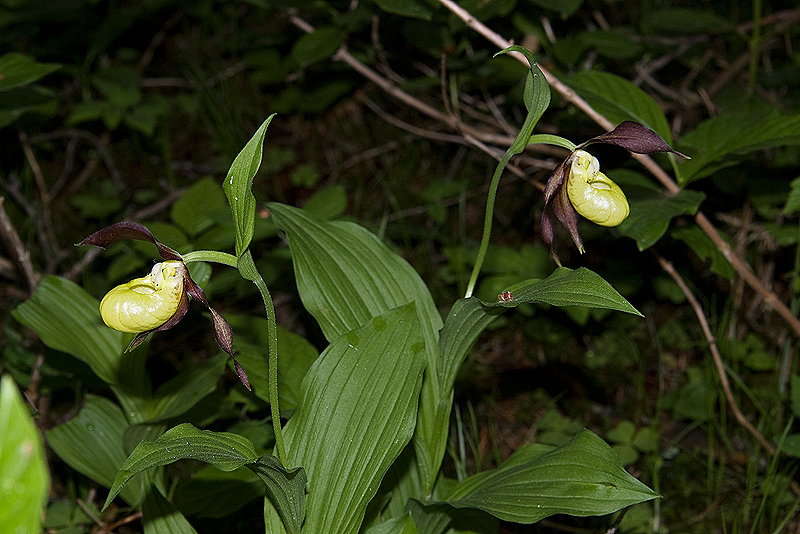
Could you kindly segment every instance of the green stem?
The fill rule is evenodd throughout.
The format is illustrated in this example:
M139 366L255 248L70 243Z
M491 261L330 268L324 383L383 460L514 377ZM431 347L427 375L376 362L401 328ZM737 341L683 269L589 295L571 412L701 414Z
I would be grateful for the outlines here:
M202 261L218 263L237 268L241 276L253 282L261 293L265 306L268 323L268 336L269 340L268 355L268 366L269 400L278 456L284 466L288 465L282 433L277 385L278 378L277 326L274 305L268 288L253 262L251 253L247 250L238 260L234 255L217 251L202 250L190 252L183 256L184 263Z
M471 297L487 252L491 234L495 200L502 172L510 159L515 154L509 149L500 161L493 176L488 194L484 221L483 234L477 257L466 289L465 298Z
M268 323L268 336L269 340L268 355L268 375L270 407L278 457L284 466L288 465L282 433L278 393L278 369L277 332L276 316L273 302L268 288L256 267L249 249L240 257L237 265L241 275L255 284L262 296L265 306Z
M237 261L236 257L230 254L218 251L204 250L190 252L184 255L183 258L184 263L189 263L203 261L223 264L232 267L237 267Z

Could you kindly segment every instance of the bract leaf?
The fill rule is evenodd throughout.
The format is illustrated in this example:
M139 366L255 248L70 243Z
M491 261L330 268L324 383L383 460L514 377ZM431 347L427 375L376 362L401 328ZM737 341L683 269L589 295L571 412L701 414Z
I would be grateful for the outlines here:
M584 306L592 308L610 309L643 316L606 281L596 273L584 267L574 270L560 266L547 278L543 280L528 280L511 286L506 291L512 295L498 302L483 302L486 306L514 307L524 302L529 303L544 303L556 306Z
M263 146L266 130L275 114L266 119L234 160L223 183L223 189L231 208L236 234L236 257L241 256L248 247L253 236L255 221L255 198L252 192L252 186L253 180L260 166L262 158Z

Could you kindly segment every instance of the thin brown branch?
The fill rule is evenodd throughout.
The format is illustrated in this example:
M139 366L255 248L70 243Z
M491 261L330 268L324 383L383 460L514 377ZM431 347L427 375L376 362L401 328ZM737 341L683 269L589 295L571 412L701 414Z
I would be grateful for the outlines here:
M684 280L671 263L656 253L656 258L661 266L672 278L678 285L686 297L697 317L704 335L707 341L723 390L728 405L737 420L750 434L754 436L770 455L774 455L777 449L758 431L741 411L736 403L716 341L701 305Z
M3 208L4 197L0 197L0 235L5 243L13 262L26 282L28 287L29 293L33 292L38 284L40 276L33 267L30 258L30 254L23 244L13 224Z

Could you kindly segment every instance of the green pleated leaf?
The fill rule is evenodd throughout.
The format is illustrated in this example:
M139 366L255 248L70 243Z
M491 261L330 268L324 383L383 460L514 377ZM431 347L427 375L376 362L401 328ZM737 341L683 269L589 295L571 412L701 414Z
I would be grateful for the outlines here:
M506 290L514 297L508 300L482 304L489 306L514 307L522 303L542 303L558 306L584 306L592 308L610 309L643 316L607 282L597 274L590 270L583 267L575 270L559 266L548 278L541 280L529 280L513 285Z
M46 440L57 455L74 469L106 487L111 487L118 469L127 457L124 447L124 433L129 424L121 409L115 404L102 397L87 394L85 403L78 416L67 422L57 426L46 433ZM149 484L148 477L141 477L118 493L126 502L135 505L141 501Z
M565 82L598 111L614 123L618 124L627 120L631 120L646 126L661 136L671 146L671 134L669 126L663 112L656 102L644 91L626 79L609 73L598 71L582 71L566 79Z
M681 186L708 176L719 170L738 164L743 156L756 151L777 147L797 145L800 141L800 113L788 114L781 114L777 111L765 117L763 113L728 113L706 120L680 140L681 151L690 155L692 159L679 162Z
M286 425L284 435L290 465L302 465L309 478L304 531L331 534L354 534L358 532L368 503L375 494L386 471L412 436L414 431L424 360L422 353L423 343L418 316L413 302L368 320L365 324L334 341L320 356L306 375L299 409Z
M620 233L635 240L640 252L654 245L667 231L672 219L681 215L695 215L706 195L698 191L686 189L674 194L667 194L639 174L632 171L622 170L608 174L624 191L630 206L630 214L617 228Z
M223 189L231 207L236 233L236 256L241 256L248 247L253 236L255 222L255 198L251 192L253 180L260 166L262 159L263 147L266 130L275 114L266 119L234 160L223 183Z
M442 320L427 287L417 272L402 258L363 227L350 222L322 221L300 209L271 202L268 206L276 225L286 233L292 257L299 294L307 310L314 316L328 340L333 341L391 309L415 301L423 339L427 371L420 402L420 410L415 443L423 487L430 489L438 471L446 446L446 434L439 429L447 423L450 411L447 403L442 404L442 395L451 395L451 391L440 390L438 332L442 325Z
M181 512L176 509L171 503L167 501L158 489L151 487L151 490L147 492L142 507L142 521L144 529L144 534L196 534L196 530L191 525Z
M49 347L72 355L89 365L93 372L104 381L112 385L120 382L119 370L125 345L123 334L108 327L103 323L99 310L99 302L80 287L66 279L54 276L44 276L29 300L19 305L12 313L16 320L35 331L44 344Z
M409 264L366 229L354 223L338 221L321 221L303 210L278 203L269 203L268 208L276 225L287 234L299 291L305 308L317 319L327 339L332 341L390 309L415 301L425 330L431 332L432 340L442 324L441 318L426 286L418 274Z
M599 437L588 431L583 431L564 445L524 463L516 463L481 476L479 484L466 480L462 483L463 487L456 487L448 504L456 507L477 508L506 521L521 523L533 523L554 514L567 514L577 516L604 515L634 504L657 498L657 494L625 471L613 450Z
M49 479L41 438L29 414L29 409L23 400L15 383L9 375L3 375L0 381L0 525L5 532L20 534L38 534L41 530L42 511L48 495Z

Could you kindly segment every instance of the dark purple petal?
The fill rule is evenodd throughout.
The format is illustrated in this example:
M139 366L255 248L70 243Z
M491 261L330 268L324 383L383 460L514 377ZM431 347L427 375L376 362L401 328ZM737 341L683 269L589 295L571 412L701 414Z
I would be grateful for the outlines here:
M233 360L236 372L242 384L250 391L252 391L248 378L244 370L238 361L234 357Z
M184 281L184 286L187 293L194 299L198 300L204 304L211 313L215 338L219 346L233 358L232 338L233 334L232 329L225 319L215 310L210 306L209 302L202 289L192 280L187 270Z
M566 160L556 167L548 180L543 193L544 196L545 210L549 203L565 182L572 158L572 153Z
M149 330L149 331L138 333L135 337L131 342L125 352L130 352L139 346L153 330Z
M642 154L647 154L657 152L670 152L680 157L690 159L686 155L674 150L667 144L665 140L652 130L638 123L631 121L624 121L613 130L595 137L587 141L578 147L580 149L591 144L598 143L610 144L622 147L632 152Z
M130 221L123 221L108 226L92 234L79 243L79 245L92 245L105 248L117 242L132 239L152 242L157 248L162 258L169 260L175 260L182 261L181 255L174 250L160 243L146 227L139 223Z
M554 201L553 209L556 216L562 224L569 232L580 253L584 253L585 251L578 229L578 221L577 214L569 199L566 188L562 188L559 194Z

